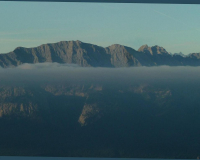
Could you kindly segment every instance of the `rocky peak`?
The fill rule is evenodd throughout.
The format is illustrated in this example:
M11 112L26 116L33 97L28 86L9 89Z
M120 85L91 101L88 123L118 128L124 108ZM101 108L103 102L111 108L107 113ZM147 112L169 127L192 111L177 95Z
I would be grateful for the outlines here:
M82 42L80 40L76 40L75 42L81 44Z
M179 56L186 57L186 55L185 55L181 52L177 53L174 53L173 56Z
M151 49L153 53L154 55L154 53L157 54L163 54L161 55L165 54L169 54L164 48L157 45L156 45L152 47L151 48Z
M24 47L19 47L15 48L13 52L17 51L21 51Z
M140 52L145 51L143 50L148 50L149 46L146 44L144 45L143 45L137 50Z
M151 54L153 54L152 51L151 47L150 47L146 44L144 45L142 45L138 50L139 52L143 52L149 54L153 55Z
M107 49L111 51L112 52L117 53L121 53L122 54L128 52L127 49L130 48L123 45L118 44L114 44L106 48Z
M167 55L171 54L167 52L164 48L157 45L150 47L148 45L145 45L141 46L138 50L139 52L143 52L148 54L155 55L159 54L163 55L167 54Z
M187 57L193 58L196 59L200 59L200 53L190 53Z
M114 44L108 47L109 48L113 48L111 49L115 48L119 48L117 49L122 48L124 48L124 46L119 44Z

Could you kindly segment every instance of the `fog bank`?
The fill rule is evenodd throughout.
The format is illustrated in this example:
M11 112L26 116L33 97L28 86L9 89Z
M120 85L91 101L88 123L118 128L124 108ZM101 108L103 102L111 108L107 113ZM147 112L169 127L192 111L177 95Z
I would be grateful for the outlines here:
M81 67L77 65L70 64L46 63L41 63L37 64L24 64L15 68L0 69L0 83L19 83L52 82L79 83L102 83L122 85L132 85L138 83L194 83L199 81L200 75L200 67L183 66L177 67L164 66L156 67L141 67L119 68L101 68L85 67Z

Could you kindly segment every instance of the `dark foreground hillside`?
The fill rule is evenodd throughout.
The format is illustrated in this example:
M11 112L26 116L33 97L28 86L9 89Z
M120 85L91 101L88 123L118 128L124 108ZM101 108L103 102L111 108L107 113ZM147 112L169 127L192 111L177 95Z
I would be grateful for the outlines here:
M53 82L23 83L8 83L0 85L0 124L1 128L0 137L0 156L4 155L37 156L101 157L113 157L168 158L196 158L200 153L200 102L199 98L200 94L200 87L197 81L190 83L186 81L177 82L168 80L161 83L157 81L155 82L150 81L145 83L141 82L133 83L123 83L120 85L113 83L106 84L105 82L91 83L87 81L80 83Z

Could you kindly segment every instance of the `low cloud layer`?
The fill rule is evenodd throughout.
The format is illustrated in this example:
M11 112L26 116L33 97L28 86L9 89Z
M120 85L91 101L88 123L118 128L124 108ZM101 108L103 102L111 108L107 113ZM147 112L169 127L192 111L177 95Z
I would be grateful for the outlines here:
M51 82L82 83L105 83L111 85L111 84L122 85L132 85L138 83L187 83L195 83L199 81L200 75L200 67L191 67L187 66L181 67L171 67L167 66L155 67L141 67L119 68L101 68L81 67L77 66L79 65L69 64L47 63L42 63L38 64L24 64L15 68L0 69L0 84L7 83L20 83Z

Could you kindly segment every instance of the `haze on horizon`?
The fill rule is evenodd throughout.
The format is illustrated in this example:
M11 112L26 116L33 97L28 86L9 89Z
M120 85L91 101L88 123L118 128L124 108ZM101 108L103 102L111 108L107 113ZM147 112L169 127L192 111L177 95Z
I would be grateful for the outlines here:
M63 64L47 62L45 63L30 64L26 63L21 65L14 68L0 68L0 84L8 83L6 84L25 83L39 83L48 82L52 83L61 82L68 84L72 83L79 84L108 84L108 86L114 85L117 86L129 86L139 84L164 84L169 83L178 84L185 83L187 84L198 83L200 76L200 67L182 66L178 66L174 67L170 66L164 66L144 67L146 66L138 67L124 67L120 68L92 67L82 67L76 64Z
M120 44L128 46L137 50L141 46L145 44L152 46L156 45L164 47L168 52L175 53L183 52L183 54L196 53L200 52L199 43L200 45L200 16L200 10L198 5L162 4L132 4L98 3L75 3L37 2L0 2L0 18L1 22L0 31L0 53L7 53L20 46L25 47L35 47L42 44L51 43L62 41L77 40L105 47L115 44Z

